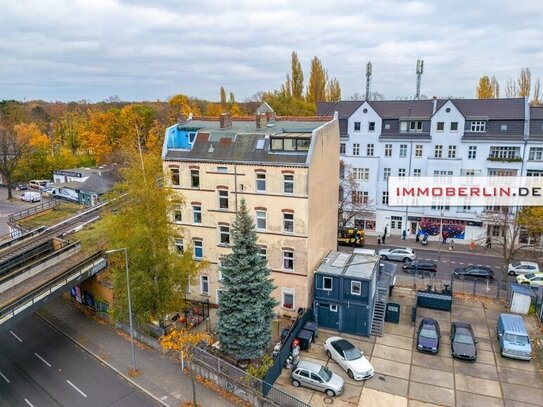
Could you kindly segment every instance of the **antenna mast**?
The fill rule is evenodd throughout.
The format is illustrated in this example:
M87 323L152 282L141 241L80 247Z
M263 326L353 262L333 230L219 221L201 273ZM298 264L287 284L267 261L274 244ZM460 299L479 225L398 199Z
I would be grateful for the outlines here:
M370 100L370 88L371 84L372 68L372 63L370 62L368 62L366 66L366 91L365 100L368 101Z
M424 61L420 58L417 62L416 72L417 76L416 93L415 98L416 100L420 100L420 91L421 81L421 77L423 73L423 69Z

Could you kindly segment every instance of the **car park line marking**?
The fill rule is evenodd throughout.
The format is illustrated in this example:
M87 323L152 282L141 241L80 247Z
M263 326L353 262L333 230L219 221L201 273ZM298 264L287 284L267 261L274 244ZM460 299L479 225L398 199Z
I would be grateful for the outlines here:
M34 355L38 358L45 364L49 367L51 367L51 364L48 362L42 357L37 353L34 353Z
M10 332L18 341L22 343L23 341L20 337L11 330L10 331Z
M1 372L0 371L0 376L8 383L10 383L10 380Z
M87 398L87 395L71 382L68 380L67 379L67 383L80 393L83 397Z
M33 407L34 407L32 403L25 398L24 400L27 404L28 406Z

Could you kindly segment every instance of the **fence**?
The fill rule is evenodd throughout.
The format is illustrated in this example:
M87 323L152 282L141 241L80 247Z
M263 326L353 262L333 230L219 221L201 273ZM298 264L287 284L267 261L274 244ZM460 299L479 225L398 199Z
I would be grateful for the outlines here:
M291 407L310 407L310 405L301 401L271 384L250 375L219 357L212 354L201 348L195 347L191 349L191 360L190 369L195 373L200 375L232 393L256 407L270 407L274 406ZM267 394L264 394L263 389L268 388Z
M18 221L25 218L33 215L47 210L52 209L57 206L59 202L55 200L50 201L41 203L33 206L27 209L9 215L7 224L14 224Z

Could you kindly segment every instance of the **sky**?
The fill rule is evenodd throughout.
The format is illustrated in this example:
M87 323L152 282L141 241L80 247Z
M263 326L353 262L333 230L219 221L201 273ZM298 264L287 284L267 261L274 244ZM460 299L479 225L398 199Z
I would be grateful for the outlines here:
M0 99L63 101L100 101L116 95L123 101L164 100L178 93L218 101L220 85L241 100L263 90L279 89L290 69L290 55L293 50L298 53L307 82L311 57L318 56L331 77L339 79L344 100L356 93L365 94L365 65L370 60L373 66L372 91L378 91L388 99L413 97L416 89L416 59L424 59L421 93L429 96L474 97L478 79L483 75L496 76L503 88L508 77L517 77L521 67L530 67L533 78L543 77L543 0L506 1L498 0L372 0L276 0L266 1L192 0L0 0Z

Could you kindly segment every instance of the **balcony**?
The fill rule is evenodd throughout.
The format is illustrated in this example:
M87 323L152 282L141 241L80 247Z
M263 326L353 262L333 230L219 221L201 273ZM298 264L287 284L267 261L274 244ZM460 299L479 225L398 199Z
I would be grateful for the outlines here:
M508 162L510 163L521 162L523 161L522 157L518 156L514 157L502 157L490 156L486 158L488 161L497 162Z

